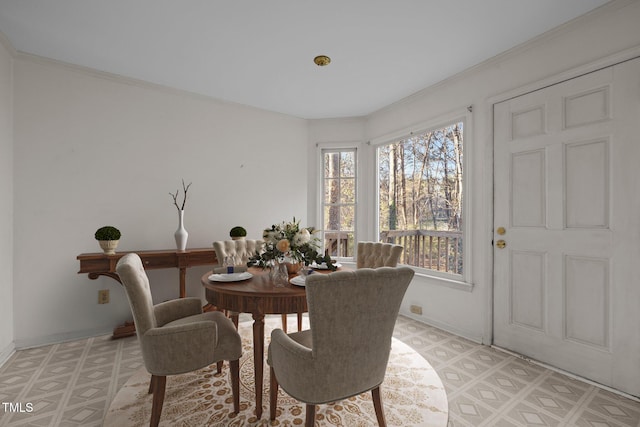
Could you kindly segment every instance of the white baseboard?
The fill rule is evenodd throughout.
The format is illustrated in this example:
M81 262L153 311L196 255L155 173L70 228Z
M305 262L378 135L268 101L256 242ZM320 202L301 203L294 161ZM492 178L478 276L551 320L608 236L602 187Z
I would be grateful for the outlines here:
M0 350L0 367L2 367L10 357L14 354L16 350L14 342L12 342L5 348Z
M105 327L101 328L98 328L86 330L70 332L25 339L16 339L14 343L16 350L21 350L55 344L93 337L111 334L113 333L113 327Z
M425 324L429 325L461 337L467 339L471 341L479 344L483 344L483 337L470 332L459 328L452 325L437 321L438 320L431 319L425 316L416 315L408 311L402 310L401 309L400 314L404 316Z

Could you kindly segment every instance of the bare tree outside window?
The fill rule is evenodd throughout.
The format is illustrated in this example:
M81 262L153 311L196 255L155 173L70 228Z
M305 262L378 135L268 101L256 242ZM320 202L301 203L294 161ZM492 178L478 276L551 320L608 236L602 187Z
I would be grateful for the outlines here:
M399 244L404 246L402 263L419 267L462 275L463 269L462 199L463 161L463 122L457 122L442 128L415 135L378 148L379 205L379 233L381 241Z
M323 150L323 213L324 245L325 249L331 256L350 257L354 255L356 200L356 150Z

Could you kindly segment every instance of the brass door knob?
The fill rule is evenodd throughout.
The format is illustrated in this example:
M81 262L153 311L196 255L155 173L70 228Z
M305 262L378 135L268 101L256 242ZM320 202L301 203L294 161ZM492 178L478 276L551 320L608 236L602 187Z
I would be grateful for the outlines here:
M502 248L506 247L506 243L505 240L499 240L496 242L496 246L500 249L504 249Z

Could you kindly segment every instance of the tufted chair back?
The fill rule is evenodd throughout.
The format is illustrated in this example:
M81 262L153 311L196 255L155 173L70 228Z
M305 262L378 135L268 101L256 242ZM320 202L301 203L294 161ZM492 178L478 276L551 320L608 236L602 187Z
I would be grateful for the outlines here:
M377 268L385 266L388 267L396 267L398 263L403 250L403 246L389 243L369 242L358 242L357 249L357 268Z
M384 379L390 352L394 327L402 300L415 272L410 267L382 268L375 269L364 268L352 271L340 271L329 274L315 274L307 278L306 283L310 330L289 334L279 329L273 330L268 351L268 363L271 367L270 418L274 421L277 411L277 390L280 385L290 396L307 404L307 426L314 426L315 405L344 399L371 390L379 422L383 414L379 388Z
M233 240L217 241L213 242L213 245L219 265L221 266L226 256L233 256L241 260L236 263L245 265L251 256L255 255L256 251L261 251L264 243L262 240L257 240L246 239L242 240Z
M140 341L144 340L145 334L149 330L157 327L149 281L139 256L135 254L127 254L118 261L117 268L117 272L123 285L128 298L133 316L135 320L136 332Z

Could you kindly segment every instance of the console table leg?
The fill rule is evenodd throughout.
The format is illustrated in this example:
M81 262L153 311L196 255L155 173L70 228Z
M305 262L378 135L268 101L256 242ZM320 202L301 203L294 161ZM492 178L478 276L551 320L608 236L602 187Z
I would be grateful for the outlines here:
M112 338L115 339L127 337L135 335L136 333L135 325L133 321L127 321L122 325L118 326L114 328Z
M183 267L183 268L178 269L180 270L179 277L180 285L179 294L180 298L185 298L186 296L186 268Z

